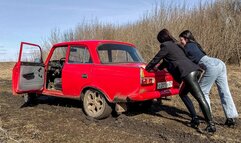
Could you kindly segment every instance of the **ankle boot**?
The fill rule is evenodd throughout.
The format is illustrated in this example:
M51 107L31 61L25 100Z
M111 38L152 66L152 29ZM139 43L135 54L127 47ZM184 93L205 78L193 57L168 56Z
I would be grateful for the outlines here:
M229 128L230 127L235 125L235 120L232 118L227 118L226 123L225 121L225 126L226 124Z
M216 132L216 128L214 123L213 122L209 122L205 130L208 132L212 133Z
M196 128L199 126L200 122L198 117L196 116L197 117L192 117L190 124L191 124L191 127Z

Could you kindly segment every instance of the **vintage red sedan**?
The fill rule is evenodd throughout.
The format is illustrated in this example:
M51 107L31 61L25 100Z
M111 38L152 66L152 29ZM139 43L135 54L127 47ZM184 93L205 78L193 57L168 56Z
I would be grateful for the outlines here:
M83 41L76 41L60 43L53 45L47 57L45 62L43 62L42 54L42 50L39 45L23 42L21 43L18 61L13 69L12 82L13 95L19 95L24 94L25 100L26 102L30 102L35 96L42 95L55 96L67 98L75 98L83 101L83 109L87 115L97 119L105 118L111 114L112 110L119 112L126 111L126 102L142 102L160 98L164 96L168 96L178 94L178 85L170 74L164 70L150 73L144 70L146 65L138 51L133 44L108 40L87 40Z

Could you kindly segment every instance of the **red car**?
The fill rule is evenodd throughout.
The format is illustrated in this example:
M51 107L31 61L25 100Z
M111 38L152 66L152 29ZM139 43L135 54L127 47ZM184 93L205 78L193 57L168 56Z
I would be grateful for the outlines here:
M133 44L115 41L105 40L90 40L86 41L77 41L60 43L53 45L45 62L43 62L42 51L39 45L23 42L21 44L18 61L13 69L12 84L13 94L18 95L23 93L27 93L25 97L27 103L28 102L37 95L45 95L79 99L83 101L83 109L87 115L99 119L109 116L113 109L119 112L126 111L126 102L134 102L147 101L165 96L178 94L178 89L179 85L173 81L173 77L165 71L161 71L150 73L144 70L145 64L140 54Z

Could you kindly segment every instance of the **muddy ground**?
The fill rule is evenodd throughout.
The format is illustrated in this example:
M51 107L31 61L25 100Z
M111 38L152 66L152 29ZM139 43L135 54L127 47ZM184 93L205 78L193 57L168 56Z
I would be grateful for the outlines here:
M74 100L51 97L39 97L33 105L29 106L25 106L22 97L13 97L11 91L11 71L14 63L0 63L0 143L13 143L17 142L36 143L44 143L53 142L60 143L65 142L69 143L82 142L128 142L132 143L147 142L216 142L241 142L241 126L239 122L234 128L229 128L223 125L225 121L224 113L220 104L220 100L217 94L216 88L213 88L211 94L212 110L217 127L217 132L213 135L200 132L200 129L206 128L203 119L199 129L190 128L188 123L190 119L186 109L178 96L169 97L167 100L163 100L162 103L155 101L151 108L145 111L137 109L133 109L130 111L117 117L110 117L106 119L98 121L87 118L82 111L80 101ZM235 66L230 66L228 69L229 82L238 111L241 111L241 77L240 68ZM202 117L201 112L197 109L198 113ZM196 108L198 103L194 102Z

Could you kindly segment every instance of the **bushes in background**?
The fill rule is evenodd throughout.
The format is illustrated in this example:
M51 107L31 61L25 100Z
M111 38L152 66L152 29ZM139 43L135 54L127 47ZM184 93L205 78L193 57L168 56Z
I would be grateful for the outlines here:
M91 22L86 22L84 21L72 30L61 32L58 30L53 30L48 40L44 40L44 46L46 50L52 46L52 44L63 41L83 40L90 39L104 39L124 41L132 43L136 45L146 61L147 62L152 58L159 49L159 44L156 38L157 33L163 28L167 28L177 39L180 32L187 29L191 30L199 42L210 56L216 57L221 59L225 62L231 64L240 64L241 52L241 0L217 0L212 3L208 2L190 9L185 3L178 6L163 4L158 5L149 12L146 12L142 18L137 22L124 25L118 25L102 23L98 22L98 19Z

